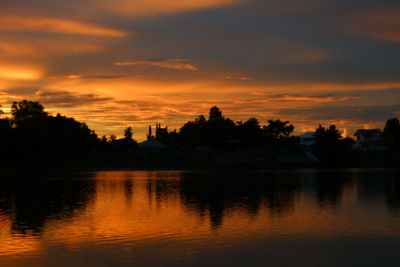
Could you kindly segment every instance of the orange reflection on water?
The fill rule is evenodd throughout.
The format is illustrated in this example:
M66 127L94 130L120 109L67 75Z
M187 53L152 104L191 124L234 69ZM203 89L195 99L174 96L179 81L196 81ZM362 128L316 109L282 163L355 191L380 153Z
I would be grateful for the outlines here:
M23 255L30 255L40 251L40 240L35 235L31 235L28 233L24 235L13 235L11 231L10 232L11 226L11 220L7 216L0 214L0 256Z
M171 260L181 257L192 257L199 248L223 248L260 240L272 242L304 239L319 240L344 238L377 237L391 237L400 236L394 227L392 217L387 215L384 200L363 203L360 199L359 184L354 181L349 182L338 177L332 180L316 180L310 188L301 176L269 178L269 174L261 179L251 177L244 179L210 177L206 174L193 178L190 173L178 172L99 172L85 182L93 186L93 190L86 191L85 197L73 199L80 204L68 202L56 213L32 220L41 226L40 220L44 220L43 226L33 231L28 229L22 233L15 227L17 218L13 212L19 212L18 216L29 221L29 217L20 214L26 208L16 205L10 215L0 215L1 255L17 255L21 256L45 254L51 248L59 246L70 251L78 251L97 248L110 248L128 249L133 253L140 253L144 247L164 245L163 249L157 251L159 257ZM64 195L69 192L61 192L54 196ZM25 206L30 203L15 201ZM57 198L53 204L57 207Z

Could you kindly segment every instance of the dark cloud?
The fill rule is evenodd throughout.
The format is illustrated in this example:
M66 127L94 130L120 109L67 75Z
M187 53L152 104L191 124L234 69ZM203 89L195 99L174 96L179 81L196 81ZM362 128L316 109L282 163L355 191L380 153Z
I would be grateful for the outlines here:
M107 97L100 97L94 94L78 94L65 91L52 91L40 90L35 93L35 100L36 100L44 104L50 105L54 105L60 107L74 107L78 106L91 105L100 103L109 102L113 100L113 98Z
M4 90L3 92L8 94L20 96L31 96L35 94L35 92L39 91L40 90L39 88L25 87L14 87Z
M117 66L125 66L144 65L153 66L161 68L179 70L183 70L198 71L198 68L194 65L193 64L191 59L153 59L151 60L139 60L133 61L131 60L119 62L117 62L113 63Z
M343 120L351 122L366 123L384 123L388 119L394 117L398 117L400 114L400 105L392 105L390 106L344 106L339 108L331 106L322 106L307 108L293 108L281 110L277 112L278 115L283 116L294 116L303 120L308 121L314 121L322 123L326 121L338 121Z

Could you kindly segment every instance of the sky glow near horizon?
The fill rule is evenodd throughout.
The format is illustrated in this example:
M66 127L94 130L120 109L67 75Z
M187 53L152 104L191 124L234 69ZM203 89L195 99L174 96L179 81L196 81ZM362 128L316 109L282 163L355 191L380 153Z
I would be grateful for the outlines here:
M181 0L172 2L157 0L56 0L0 0L0 102L6 111L12 101L24 99L40 101L50 113L71 116L86 123L99 134L116 134L121 136L125 127L132 125L136 140L143 140L148 126L157 122L174 129L200 114L207 114L210 107L217 104L225 115L235 120L244 120L256 116L263 125L271 118L292 121L298 133L314 129L320 124L334 124L351 134L358 128L382 127L386 119L400 115L400 4L393 0L374 1L349 0L305 1L285 0Z

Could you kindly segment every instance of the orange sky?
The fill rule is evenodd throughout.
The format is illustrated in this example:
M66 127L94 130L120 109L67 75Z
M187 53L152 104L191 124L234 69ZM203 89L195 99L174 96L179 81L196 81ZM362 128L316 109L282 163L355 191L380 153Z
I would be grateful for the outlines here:
M272 118L279 118L293 122L299 132L315 128L320 124L336 123L341 130L347 129L351 132L367 124L373 127L382 127L386 119L396 116L400 113L400 79L399 74L400 22L397 15L400 7L391 1L329 0L323 5L311 0L299 2L292 0L180 0L173 3L157 0L84 0L80 1L20 0L11 1L0 0L0 101L5 112L13 100L28 99L39 101L52 113L59 112L85 122L99 134L122 134L124 127L133 126L136 140L144 140L147 126L158 122L172 129L200 114L206 114L212 105L218 105L227 116L236 120L257 117L263 123Z

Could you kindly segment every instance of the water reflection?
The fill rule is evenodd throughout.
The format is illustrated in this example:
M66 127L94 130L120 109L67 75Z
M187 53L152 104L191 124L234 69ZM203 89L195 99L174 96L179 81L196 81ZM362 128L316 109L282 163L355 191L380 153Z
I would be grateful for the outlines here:
M353 181L352 177L349 177L349 173L335 172L324 172L319 175L319 179L315 179L315 189L319 205L322 209L331 208L336 208L340 204L342 197L344 188L351 186Z
M94 175L85 175L79 174L79 176L69 180L59 179L50 179L55 176L45 174L35 177L25 177L29 174L20 174L11 177L2 183L0 193L1 204L0 208L3 214L10 216L11 220L11 231L16 234L26 234L27 231L37 234L41 233L46 220L53 219L57 220L64 219L73 216L74 212L82 209L92 196L95 188L95 181L88 179Z
M135 254L144 262L155 264L150 251L142 252L145 247L157 247L160 262L181 260L186 261L203 249L211 247L215 249L258 240L296 240L300 238L322 239L377 235L387 236L400 234L395 222L400 214L400 179L397 172L385 171L314 171L246 172L102 172L71 174L29 174L9 175L0 182L0 255L14 255L18 258L2 258L14 263L14 259L25 260L27 255L46 255L56 247L68 247L73 253L90 251L94 256L100 250L111 251L130 264Z
M273 215L282 216L293 209L295 199L295 195L299 193L301 188L300 176L287 173L283 173L279 175L271 173L231 173L208 173L206 179L200 174L195 175L190 173L183 174L179 184L180 192L183 203L192 209L196 209L201 216L208 214L213 228L219 227L223 222L224 216L228 213L239 209L246 211L249 216L257 216L262 205L265 205Z

